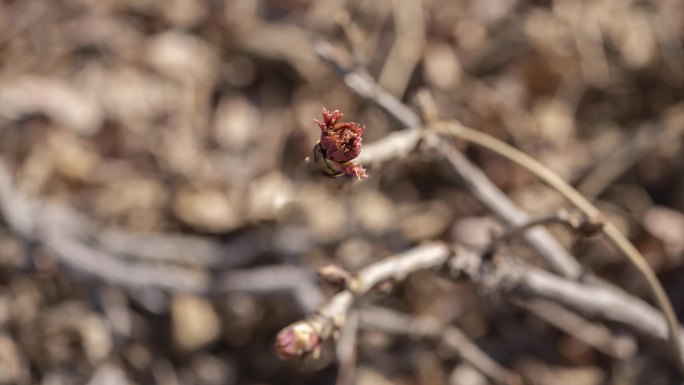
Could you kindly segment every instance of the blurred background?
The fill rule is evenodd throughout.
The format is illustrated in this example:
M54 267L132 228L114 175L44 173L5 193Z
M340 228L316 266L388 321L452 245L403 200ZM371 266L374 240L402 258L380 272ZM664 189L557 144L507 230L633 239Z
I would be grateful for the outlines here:
M312 43L323 38L345 53L345 37L336 20L350 19L360 36L357 47L373 77L389 92L412 106L417 90L430 90L441 114L498 137L542 161L592 199L626 232L659 274L681 318L684 307L684 3L680 1L578 0L316 0L1 0L0 5L0 159L4 169L0 187L0 384L70 385L173 384L334 384L339 367L330 351L315 362L285 363L277 359L272 347L276 331L317 308L328 294L315 282L314 268L331 262L353 270L427 240L440 239L482 246L500 224L455 181L428 161L417 156L368 171L371 178L342 192L326 182L302 178L300 170L320 132L315 123L323 106L345 112L345 118L366 125L365 144L403 127L375 106L357 97L313 51ZM494 359L536 384L669 384L676 378L666 361L643 346L617 360L511 304L480 296L468 283L453 283L422 272L399 284L389 296L373 301L401 315L424 315L458 327ZM357 385L486 385L489 380L436 341L364 329L359 331ZM563 204L562 200L525 171L488 152L464 147L468 155L517 203L532 214L551 213ZM558 235L585 266L631 292L644 297L643 281L602 240L576 240L561 231ZM521 258L533 259L521 244L508 249Z

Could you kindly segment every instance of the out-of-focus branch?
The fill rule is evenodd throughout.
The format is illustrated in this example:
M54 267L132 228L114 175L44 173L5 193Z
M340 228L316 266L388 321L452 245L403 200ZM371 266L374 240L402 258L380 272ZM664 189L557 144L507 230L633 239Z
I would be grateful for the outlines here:
M684 135L684 102L668 111L668 116L659 123L657 128L650 125L646 125L638 130L635 135L630 138L623 140L603 159L590 170L581 180L577 186L577 190L588 197L597 197L616 179L632 167L641 159L656 148L666 144L675 142Z
M485 294L517 301L542 300L560 305L594 318L619 324L641 335L660 342L666 342L669 336L667 322L661 313L643 301L620 290L601 283L595 284L570 280L510 258L504 258L501 263L494 264L483 261L479 252L460 248L453 252L443 243L429 243L375 263L353 275L348 287L335 295L314 314L283 329L277 336L276 349L283 358L300 359L310 356L316 357L324 341L336 337L344 325L355 300L369 292L379 283L389 279L402 279L414 271L448 265L452 278L471 281ZM600 343L602 349L613 352L612 348ZM678 330L679 339L684 339L684 331Z
M442 326L436 319L426 316L411 316L387 309L374 307L362 309L361 316L361 327L365 329L381 330L392 334L415 336L441 341L447 347L467 362L498 384L521 384L522 380L519 376L494 361L487 353L482 350L461 330L454 326Z
M50 250L59 261L74 271L86 276L132 289L143 288L152 288L175 292L184 292L213 295L236 291L245 291L258 294L290 292L299 304L302 311L309 312L317 308L322 302L322 295L313 281L312 275L296 267L284 266L266 267L241 271L237 270L220 274L168 264L155 264L138 262L122 258L104 249L96 247L89 243L86 229L93 225L77 213L64 206L49 204L27 198L14 189L10 175L4 165L0 163L0 211L11 230L24 240L38 243Z
M614 336L612 332L605 326L590 322L573 312L553 302L538 299L529 301L521 300L513 300L513 303L528 311L532 314L574 337L602 353L620 360L627 360L635 354L637 346L633 338L627 335L619 336Z
M438 267L445 264L451 252L447 246L441 243L430 243L384 259L372 264L355 274L351 282L346 282L346 288L334 296L314 314L303 320L298 321L283 329L276 338L276 350L282 358L303 358L307 356L317 356L320 351L321 343L337 335L345 323L351 307L356 299L363 296L380 283L387 280L402 280L411 273L421 270Z
M441 135L456 137L489 149L525 168L554 188L589 217L597 221L604 221L603 216L598 209L560 177L539 162L509 145L493 137L462 125L460 122L451 121L431 124L431 130ZM454 170L477 197L491 209L512 225L521 225L527 222L526 215L511 202L478 168L473 165L461 154L435 138L428 138L426 133L426 141L443 150ZM338 59L332 47L325 43L318 43L315 48L319 56L339 71L344 77L346 84L360 95L373 101L409 128L416 129L420 124L420 118L398 100L383 92L374 80L364 70L345 68ZM605 220L604 227L604 233L626 257L645 279L658 305L665 317L670 336L669 342L674 353L677 367L684 371L684 364L681 346L677 337L679 325L672 306L663 288L652 270L638 251L617 228L612 222ZM544 258L551 267L562 275L577 278L581 275L581 266L547 233L540 229L535 232L528 232L526 239Z
M421 140L439 145L441 142L436 135L421 131L421 119L417 114L396 98L382 90L372 77L363 68L350 68L343 65L334 48L327 42L316 42L315 50L321 59L331 65L344 78L346 85L361 96L376 104L409 129L393 133L383 139L365 146L358 160L361 164L373 165L404 157L413 151ZM475 197L510 226L522 225L528 221L528 215L516 206L481 170L457 151L447 154L453 172L461 178L466 186ZM535 229L526 233L524 238L553 270L566 277L579 278L582 273L582 268L572 256L544 229Z
M463 154L445 143L439 141L440 152L445 158L447 165L453 173L459 177L473 196L511 227L521 226L529 222L529 216L522 210L487 177L484 172L467 159ZM545 228L535 228L526 231L523 237L526 241L552 270L565 277L578 280L583 274L583 269L579 264L553 237Z
M565 279L543 270L509 258L502 259L501 263L485 268L478 252L467 250L460 250L450 261L451 272L454 277L466 279L475 283L486 293L491 293L497 296L502 295L511 299L541 299L565 306L587 316L620 324L637 333L660 342L667 342L669 337L667 322L661 313L645 302L618 289L601 283L595 284ZM678 327L677 334L680 341L684 340L684 332Z
M314 49L320 58L328 64L342 76L347 86L363 97L371 100L382 108L388 111L392 111L391 115L403 124L411 128L418 129L421 125L420 118L413 111L392 95L388 93L379 86L368 72L361 68L356 68L352 70L343 65L334 47L327 42L323 41L319 41L314 44Z
M339 360L339 366L337 378L335 385L352 385L354 382L354 376L356 371L357 349L357 339L359 324L359 316L358 311L352 310L349 314L346 322L340 333L340 340L337 346L337 356Z
M191 266L196 266L208 269L225 269L243 266L253 261L261 254L268 252L276 254L291 255L310 246L311 242L305 230L297 227L282 227L275 229L260 229L239 234L227 240L219 241L206 237L167 233L140 234L121 229L107 228L97 230L97 226L90 226L88 230L92 229L93 234L89 234L93 241L108 252L150 262L179 264Z
M636 248L619 230L611 221L604 217L600 210L559 176L540 162L509 145L491 136L471 128L467 127L456 121L436 123L432 127L438 133L462 139L492 151L521 166L555 189L578 209L593 221L602 223L604 234L644 278L655 301L665 316L670 336L669 341L679 369L684 373L684 364L681 345L677 336L679 325L672 305L665 291L654 272L641 254Z
M482 254L483 259L487 260L491 259L499 246L509 242L516 238L523 236L526 232L535 227L553 224L562 224L579 235L587 237L595 235L601 231L602 223L591 220L579 212L562 209L552 214L534 218L522 225L510 228L505 232L494 237Z
M421 59L426 42L424 19L423 1L414 0L394 0L392 8L394 17L395 33L394 43L387 54L384 66L380 72L378 83L395 95L403 95L415 68Z

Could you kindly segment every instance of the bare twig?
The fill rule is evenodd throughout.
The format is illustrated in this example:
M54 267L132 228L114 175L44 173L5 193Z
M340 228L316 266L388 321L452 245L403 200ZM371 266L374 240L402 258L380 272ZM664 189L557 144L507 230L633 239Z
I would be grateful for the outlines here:
M466 140L503 156L529 171L555 189L576 207L594 221L603 222L603 232L624 255L644 278L658 306L665 316L670 336L669 342L679 368L684 372L684 364L681 347L677 337L678 323L674 310L665 291L653 271L639 251L629 241L612 222L605 218L599 210L582 195L559 176L538 161L507 144L491 136L463 125L458 122L453 121L434 124L433 129L439 133Z
M556 189L588 216L597 221L603 221L600 211L556 174L532 158L495 138L464 126L457 122L445 122L433 125L433 129L437 132L469 141L494 151L527 169ZM320 57L343 74L347 85L362 96L368 98L383 108L408 127L416 129L420 124L419 117L399 101L383 91L368 74L358 69L352 70L344 68L337 59L333 49L329 44L318 43L315 48ZM669 342L676 355L677 366L684 371L681 347L677 338L678 323L671 304L657 278L639 252L620 232L612 222L606 220L604 231L606 235L644 277L659 307L666 317L668 329L671 336ZM526 223L526 216L480 171L455 150L447 148L446 155L450 162L461 177L480 200L502 217L516 225ZM555 269L564 275L578 278L582 269L550 235L542 230L528 233L527 240L549 263ZM411 148L411 145L405 145L400 148Z
M684 135L684 105L679 105L670 111L670 117L659 123L660 127L653 133L655 127L648 125L638 130L634 136L628 139L624 140L611 151L608 156L603 159L582 178L578 185L577 190L589 197L597 197L616 179L636 164L639 160L658 147L668 143L676 142L678 138Z
M523 382L519 376L499 364L483 351L461 330L454 326L442 326L436 319L426 316L420 316L416 317L399 313L388 309L371 307L364 308L361 314L361 327L365 329L374 329L396 334L423 337L442 341L446 346L472 365L486 376L499 384L519 384Z
M80 232L103 249L111 253L141 260L145 262L169 263L201 267L207 269L226 269L240 267L252 262L261 254L270 253L277 255L292 255L310 247L312 241L305 229L293 226L281 227L274 229L262 228L242 233L225 240L216 240L208 237L169 233L156 233L144 234L131 232L123 229L109 228L97 230L98 226L91 224Z
M361 154L357 159L360 163L372 166L404 157L413 151L422 139L431 137L430 133L420 132L421 120L417 114L391 95L383 91L366 71L360 68L346 68L338 58L333 47L324 41L315 44L316 53L343 76L347 85L359 95L368 99L382 108L399 122L410 129L393 133L378 141L365 146ZM528 216L520 209L477 167L449 145L445 154L455 174L459 176L475 197L510 226L522 225L528 221ZM544 229L534 229L525 234L525 239L553 270L566 277L579 278L582 274L582 268L572 256ZM432 140L436 145L444 146L440 140Z
M450 254L450 250L446 245L439 243L431 243L415 248L394 256L386 258L368 266L357 273L353 285L335 295L314 314L304 320L297 321L284 329L277 335L276 348L281 356L287 358L301 358L310 355L316 356L319 352L321 343L337 335L345 323L348 314L355 300L373 289L377 284L390 279L399 281L404 279L407 275L416 271L442 266L447 260Z
M593 284L565 279L551 273L509 258L503 259L501 263L488 269L482 269L482 261L477 251L461 250L450 261L451 273L457 277L464 277L480 286L484 292L507 296L511 299L544 299L567 307L589 316L620 324L640 334L662 342L669 341L668 325L663 315L644 301L630 295L617 288L602 284ZM684 331L677 329L677 335L680 341L684 338Z
M452 146L442 142L438 142L437 146L454 173L460 177L473 196L512 227L523 225L529 221L529 216L519 208L478 168ZM524 233L524 238L528 243L551 269L561 275L573 279L579 279L583 273L583 269L579 264L551 235L545 228L534 228Z
M244 270L236 270L221 274L214 274L204 271L166 264L136 263L89 244L84 229L92 225L81 216L66 207L53 204L47 204L26 198L13 188L10 175L4 165L0 164L0 210L12 231L24 240L37 242L53 252L58 260L76 272L131 289L144 288L152 288L176 292L185 292L214 295L236 291L246 291L257 294L288 292L297 300L302 311L309 312L317 308L322 302L322 296L319 289L313 283L313 275L298 268L289 266L278 266Z
M521 300L513 300L513 303L525 309L536 316L571 335L602 353L614 358L621 360L627 360L635 354L636 350L636 344L632 337L626 335L617 337L605 326L590 322L573 312L553 302L542 300L533 300L529 301Z
M458 122L452 121L433 124L432 129L438 133L463 139L491 150L522 166L557 190L591 219L601 223L604 219L599 210L561 178L539 162L509 145L493 137L462 125ZM373 101L409 128L419 129L421 118L398 100L380 89L376 82L364 70L345 68L337 58L332 47L326 43L319 43L314 47L318 55L341 73L344 77L346 84L360 95ZM438 141L432 140L441 148L445 150L445 154L456 171L479 199L510 224L519 225L527 221L526 215L519 209L478 169L461 154L450 146L446 146ZM658 305L665 317L670 336L669 340L678 368L684 372L684 364L681 346L677 334L679 325L672 306L663 288L652 270L638 251L625 237L612 222L605 220L604 233L627 258L645 279ZM559 244L544 230L539 229L534 232L528 232L526 239L554 269L566 276L577 278L581 275L581 268ZM402 148L413 147L405 144Z
M340 340L337 346L337 356L339 360L339 366L336 385L352 385L354 382L354 377L356 369L357 351L356 345L359 322L359 316L358 311L352 310L347 317L347 321L341 331Z
M556 223L564 225L582 236L592 236L601 231L602 223L590 220L581 213L567 210L559 210L558 212L532 219L528 222L519 226L513 227L501 234L494 237L482 254L482 258L486 260L491 259L499 246L502 244L508 243L514 239L520 237L532 228Z
M483 293L516 301L543 300L561 305L595 318L620 324L637 333L657 341L667 341L669 337L666 321L661 313L645 302L618 289L604 284L593 284L569 280L511 258L504 258L501 263L483 268L483 262L478 252L460 248L453 255L450 249L442 243L429 243L375 263L362 270L355 276L358 280L354 289L343 290L334 296L314 314L287 327L279 333L276 346L281 356L288 358L299 358L317 355L323 341L336 337L347 320L347 316L356 299L370 291L377 283L390 278L400 279L415 271L441 266L447 262L452 275L457 279L466 279L477 285ZM679 339L684 339L684 331L678 330ZM601 345L603 350L612 351L608 347ZM436 327L434 323L428 328Z
M314 49L318 56L343 76L346 84L352 89L364 98L370 99L384 109L394 111L393 115L397 120L411 128L419 128L421 124L419 117L411 110L393 96L385 91L374 81L369 73L362 68L358 68L351 70L342 65L334 48L328 43L324 41L319 41L314 44Z

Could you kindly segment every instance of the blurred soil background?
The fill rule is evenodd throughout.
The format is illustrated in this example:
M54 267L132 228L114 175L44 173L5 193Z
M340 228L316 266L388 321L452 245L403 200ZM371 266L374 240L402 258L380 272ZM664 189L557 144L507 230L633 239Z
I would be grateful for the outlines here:
M684 5L681 1L368 0L0 0L0 158L10 171L16 195L69 211L86 223L82 242L103 253L101 268L81 268L42 243L11 231L8 220L0 219L0 383L41 385L196 384L209 385L334 384L338 367L329 351L318 361L300 364L280 362L271 346L278 330L316 308L329 293L319 290L314 268L331 262L353 270L427 240L440 239L482 246L501 225L458 184L427 159L412 157L369 172L370 178L342 192L328 182L303 178L300 171L320 132L314 123L324 106L366 126L365 144L403 128L378 108L356 96L314 52L311 43L322 38L343 49L345 38L336 21L345 11L363 36L359 43L370 73L390 92L411 106L419 89L430 90L443 117L453 118L504 140L543 162L594 200L628 234L660 276L682 320L684 305ZM398 285L391 294L374 302L406 314L425 315L456 325L496 360L537 384L669 384L676 378L666 361L641 345L627 361L615 360L511 304L481 296L469 286L421 273ZM487 379L434 341L360 330L356 385L487 385ZM526 172L492 153L463 146L469 156L522 207L533 214L552 213L564 201ZM601 240L576 240L560 230L558 235L584 265L632 293L645 297L643 283L625 261ZM194 286L193 278L224 277L223 286ZM516 256L534 260L523 244L507 248Z

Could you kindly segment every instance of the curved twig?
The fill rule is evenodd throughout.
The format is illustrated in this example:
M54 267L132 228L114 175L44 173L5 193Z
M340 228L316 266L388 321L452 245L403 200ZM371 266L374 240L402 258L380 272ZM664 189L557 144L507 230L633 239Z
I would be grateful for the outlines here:
M344 67L329 43L317 42L314 47L319 57L329 64L343 76L346 84L358 94L379 106L410 129L393 134L391 150L386 152L374 148L373 155L380 154L379 158L385 160L395 154L410 152L422 138L429 138L430 132L416 133L422 124L420 117L397 99L383 91L364 69ZM492 137L472 129L467 129L462 124L453 122L441 125L446 127L443 133L465 139L497 152L531 171L539 171L538 176L572 197L571 201L588 216L595 220L601 218L600 212L587 200L558 176L535 160L514 148ZM521 210L474 165L450 145L445 154L457 173L477 198L509 224L520 225L527 222L527 215ZM604 232L626 256L645 278L666 320L670 345L676 354L675 361L679 369L684 373L684 366L681 345L676 336L678 325L672 306L655 275L638 251L619 231L612 222L606 222ZM566 277L579 278L582 274L582 267L558 243L545 229L535 229L526 233L525 238L553 269ZM365 160L363 154L358 159L362 164Z
M352 282L346 282L346 288L335 295L314 314L303 320L298 321L281 330L276 340L276 349L281 357L300 359L309 356L317 356L323 341L336 337L346 322L347 316L355 300L365 295L383 281L392 280L402 280L412 272L442 266L446 263L451 253L450 248L443 244L435 242L414 248L400 254L386 258L368 266L354 275Z
M669 334L669 342L674 353L679 367L684 371L684 364L682 360L682 348L677 337L678 323L673 307L669 300L665 291L653 271L640 253L619 230L613 223L603 216L601 212L581 194L554 172L533 158L494 137L463 125L458 122L450 121L436 123L430 129L440 134L462 139L492 151L508 159L529 171L555 189L582 212L594 221L603 222L603 231L608 238L627 258L644 278L659 308L663 313L667 322Z

